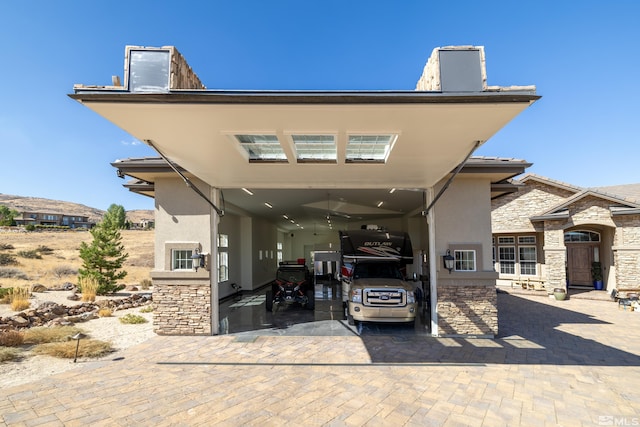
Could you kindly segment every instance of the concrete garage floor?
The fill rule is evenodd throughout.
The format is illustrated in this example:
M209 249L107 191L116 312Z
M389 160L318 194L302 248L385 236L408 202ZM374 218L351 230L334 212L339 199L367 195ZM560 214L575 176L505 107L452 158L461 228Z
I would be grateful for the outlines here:
M268 287L254 294L235 297L220 303L220 334L242 334L254 336L337 336L368 335L405 335L412 336L429 335L429 317L424 304L419 307L419 313L413 326L395 323L358 323L354 326L348 325L343 307L340 282L333 280L317 280L315 286L316 310L307 310L298 304L280 305L271 312L265 310L265 294Z

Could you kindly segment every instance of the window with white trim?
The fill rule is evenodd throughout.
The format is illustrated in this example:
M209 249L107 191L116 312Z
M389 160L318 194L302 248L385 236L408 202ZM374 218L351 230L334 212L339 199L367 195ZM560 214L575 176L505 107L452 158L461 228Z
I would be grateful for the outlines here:
M537 261L537 255L535 246L518 246L519 254L519 258L520 274L525 275L536 275L537 273L536 269Z
M193 261L192 257L193 253L193 250L177 249L173 249L171 253L172 259L171 263L172 267L172 270L193 270Z
M512 236L508 236L504 237L498 237L498 244L515 244L515 238Z
M229 280L229 263L228 246L229 248L228 239L228 235L224 234L219 234L218 237L218 282L223 282Z
M476 271L476 250L454 250L454 256L455 260L454 265L454 271Z
M500 246L498 249L499 260L500 266L500 274L515 274L515 246Z
M536 236L519 236L518 239L518 244L535 244L536 242Z

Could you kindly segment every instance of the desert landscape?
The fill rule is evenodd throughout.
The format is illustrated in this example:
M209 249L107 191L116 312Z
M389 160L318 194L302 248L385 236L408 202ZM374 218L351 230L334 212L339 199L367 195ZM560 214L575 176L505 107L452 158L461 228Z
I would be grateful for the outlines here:
M0 267L0 288L21 288L29 290L29 310L35 309L45 302L71 307L79 305L83 301L74 299L78 268L83 264L78 252L81 242L91 243L93 237L88 230L37 231L29 232L17 227L0 227L0 259L6 261ZM55 357L33 352L31 346L26 345L20 346L20 357L10 361L0 362L0 388L22 384L79 366L88 361L114 358L125 349L155 336L152 325L153 304L121 310L116 310L109 316L93 316L88 320L73 324L84 332L88 339L105 341L111 345L111 352L98 358L83 358L76 363L72 359ZM96 297L95 303L128 298L136 294L151 295L150 276L154 261L154 230L121 230L122 242L128 257L123 266L128 275L117 283L127 285L126 289L114 295ZM101 211L95 210L86 211L82 205L60 204L44 199L11 197L9 207L13 209L48 212L63 210L84 215L90 213L97 222L101 220ZM0 318L7 318L18 314L24 310L14 310L7 300L0 299ZM121 318L130 314L134 314L144 319L144 323L128 324L120 322ZM151 211L132 212L133 219L137 216L154 218ZM8 201L5 196L0 198L0 205Z

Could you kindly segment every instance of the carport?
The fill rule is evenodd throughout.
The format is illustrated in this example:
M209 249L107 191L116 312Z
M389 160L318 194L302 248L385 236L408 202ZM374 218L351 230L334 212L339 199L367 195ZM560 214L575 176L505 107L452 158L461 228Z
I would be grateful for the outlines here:
M483 216L493 192L513 191L507 180L523 171L527 162L501 159L470 159L475 150L538 98L533 87L487 87L483 47L435 48L415 91L235 91L206 89L174 47L148 48L130 46L126 47L124 86L74 86L73 98L155 149L162 159L129 159L113 163L120 175L134 178L128 188L156 198L156 238L154 298L160 308L155 320L157 332L168 334L219 334L219 299L230 292L220 280L220 220L229 213L236 215L238 232L240 277L256 283L256 266L271 258L278 237L269 238L269 247L257 248L251 234L276 231L290 235L357 226L364 222L393 219L418 237L416 263L428 270L418 272L428 280L432 301L431 332L439 336L439 282L454 280L460 290L465 283L496 282L491 263L490 228L474 226L469 238L479 255L473 277L442 274L438 257L466 240L461 236L451 240L437 226L442 215L443 230L461 228L450 215L461 210L480 209L476 216ZM183 250L203 255L203 267L193 272L174 268L173 252ZM456 184L459 197L448 200L440 213L437 202L464 168L467 175ZM482 187L486 206L474 206L472 194Z

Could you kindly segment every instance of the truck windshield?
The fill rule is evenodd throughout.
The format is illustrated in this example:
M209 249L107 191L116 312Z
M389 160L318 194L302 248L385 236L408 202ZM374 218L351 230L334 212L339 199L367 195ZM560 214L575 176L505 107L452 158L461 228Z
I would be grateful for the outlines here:
M355 279L368 278L390 278L403 280L403 278L396 263L360 263L355 265L354 276Z

